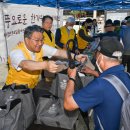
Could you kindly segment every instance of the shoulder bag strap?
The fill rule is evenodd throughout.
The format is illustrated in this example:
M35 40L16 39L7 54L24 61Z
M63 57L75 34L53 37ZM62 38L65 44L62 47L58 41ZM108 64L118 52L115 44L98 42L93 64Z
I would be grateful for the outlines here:
M129 93L129 91L124 84L119 78L114 75L107 75L104 77L102 78L110 82L113 86L118 92L123 100L126 98Z
M107 75L104 77L102 78L106 80L113 85L113 86L117 91L120 95L123 100L126 98L129 93L129 91L124 84L119 78L114 75L109 75L111 74ZM98 116L97 117L101 130L105 130L104 129Z
M102 126L101 121L98 116L97 114L97 117L101 130L104 130L103 125Z

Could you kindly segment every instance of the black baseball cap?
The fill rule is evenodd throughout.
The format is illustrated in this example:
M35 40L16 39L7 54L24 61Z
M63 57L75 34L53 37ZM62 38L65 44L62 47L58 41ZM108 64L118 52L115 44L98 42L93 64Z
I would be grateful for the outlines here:
M123 51L123 47L121 43L116 39L118 38L112 37L105 37L107 38L103 38L99 43L99 45L97 49L97 50L104 55L109 57L112 58L121 58L122 56Z
M108 27L112 27L113 25L113 23L111 19L107 19L109 20L106 20L104 28L105 26L105 28Z
M113 24L115 25L113 26L120 26L120 20L114 20Z

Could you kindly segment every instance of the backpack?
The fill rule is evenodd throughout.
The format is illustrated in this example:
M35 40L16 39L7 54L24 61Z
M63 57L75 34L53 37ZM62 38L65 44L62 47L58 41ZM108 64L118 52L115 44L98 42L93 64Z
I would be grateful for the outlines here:
M110 74L102 78L110 82L117 91L121 97L123 101L122 107L121 110L120 130L129 130L130 128L130 93L129 91L124 84L119 78L114 75L110 75ZM103 128L103 126L99 126L103 129L101 130L105 130ZM100 124L101 124L99 119L98 117L99 123Z

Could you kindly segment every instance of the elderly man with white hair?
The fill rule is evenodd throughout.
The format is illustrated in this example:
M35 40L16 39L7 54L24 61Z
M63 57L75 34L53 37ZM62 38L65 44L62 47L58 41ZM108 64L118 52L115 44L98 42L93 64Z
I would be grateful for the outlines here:
M74 29L73 28L73 27L75 23L75 18L73 17L68 17L68 19L66 21L66 25L61 27L56 30L55 40L57 48L60 48L66 50L66 42L67 44L68 40L72 39L75 40L75 44L73 46L71 43L70 47L71 51L75 53L78 53L78 49L77 42L76 33Z
M112 37L108 37L101 40L97 49L96 56L96 63L100 73L99 77L98 77L92 81L87 85L81 89L75 92L74 91L75 86L76 68L74 69L69 69L68 72L69 79L67 85L65 92L64 99L64 108L71 111L79 108L84 112L85 112L93 108L94 113L94 117L95 129L93 130L119 130L120 126L121 109L123 101L122 99L114 87L111 83L104 79L104 77L109 76L112 78L116 76L117 78L121 80L128 90L130 91L130 87L129 82L130 84L130 79L129 75L125 71L124 67L121 63L120 64L123 51L123 49L122 45L116 38ZM119 85L115 84L116 86L120 88Z

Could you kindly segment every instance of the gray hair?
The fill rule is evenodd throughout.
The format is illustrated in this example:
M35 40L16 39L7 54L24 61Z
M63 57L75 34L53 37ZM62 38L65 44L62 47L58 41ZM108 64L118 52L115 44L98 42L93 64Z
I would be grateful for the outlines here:
M33 26L29 26L25 28L24 34L24 38L30 38L34 32L38 32L43 33L43 30L40 26L36 25L31 25Z
M121 63L122 62L122 58L121 57L115 58L113 58L103 55L106 60L109 61L113 62L117 62Z

